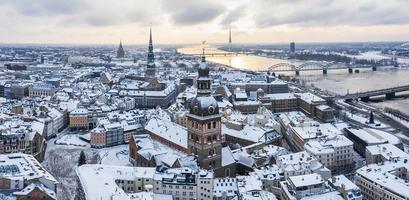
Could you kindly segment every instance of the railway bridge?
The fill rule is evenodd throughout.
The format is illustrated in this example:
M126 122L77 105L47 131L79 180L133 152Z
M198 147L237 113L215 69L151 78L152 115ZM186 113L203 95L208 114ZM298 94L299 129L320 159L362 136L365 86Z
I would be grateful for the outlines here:
M369 101L370 97L376 96L385 95L387 99L391 99L395 97L396 93L400 92L409 91L409 85L403 85L405 86L400 86L389 88L381 89L377 90L373 90L364 92L360 92L348 94L341 96L341 98L347 100L360 99L363 101Z
M349 73L353 73L355 69L356 70L364 68L369 69L373 69L371 70L375 71L380 67L390 66L390 59L385 59L385 61L379 61L379 63L385 63L385 65L379 65L381 66L373 65L355 65L340 63L332 62L328 63L318 62L306 62L298 65L291 63L280 63L270 66L267 71L274 72L295 72L295 75L299 75L301 71L322 71L324 75L328 73L328 70L345 69L347 69Z

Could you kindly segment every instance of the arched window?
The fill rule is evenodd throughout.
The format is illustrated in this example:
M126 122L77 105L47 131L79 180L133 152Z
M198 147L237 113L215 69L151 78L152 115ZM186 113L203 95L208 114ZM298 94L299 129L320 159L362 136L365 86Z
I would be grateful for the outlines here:
M211 123L209 121L208 125L208 129L211 129Z
M207 137L207 142L211 142L212 141L210 136Z
M230 175L230 168L226 168L225 171L225 177L229 177Z
M216 128L216 122L213 122L213 128Z
M209 152L209 156L212 156L213 154L212 149L210 149Z

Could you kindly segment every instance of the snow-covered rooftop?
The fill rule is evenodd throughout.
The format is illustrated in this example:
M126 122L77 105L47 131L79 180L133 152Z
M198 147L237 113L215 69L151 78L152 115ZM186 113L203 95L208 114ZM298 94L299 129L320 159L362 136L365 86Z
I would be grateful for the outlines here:
M154 180L153 179L155 172L155 168L141 167L127 167L121 166L99 165L86 165L79 166L76 171L78 176L84 192L87 199L111 199L113 196L117 199L131 199L131 197L127 194L116 184L115 180L126 180L133 181L139 178Z
M368 146L366 147L366 151L370 153L372 156L377 155L381 155L385 160L389 160L393 158L409 158L409 154L408 154L400 149L394 145L389 143L385 144L383 144Z
M403 179L395 175L397 170L400 171L405 170L409 170L409 164L408 159L397 159L392 161L386 161L382 164L372 164L365 166L361 168L356 171L356 175L364 178L376 184L381 186L386 190L402 197L403 198L409 198L409 194L402 191L409 191L408 177L406 177Z
M310 126L303 126L293 127L293 132L298 135L298 136L304 140L313 139L322 136L335 137L338 135L342 135L342 132L329 123L317 123Z
M170 141L182 147L187 148L188 148L188 136L187 129L184 127L171 121L169 115L165 112L161 112L159 111L152 119L151 118L147 124L146 123L145 130L146 130L162 138Z
M4 154L0 155L0 176L11 180L22 181L38 179L44 179L51 183L58 184L57 180L48 172L44 169L38 161L31 155L20 153L15 153L11 154Z
M305 150L315 155L324 154L328 154L336 152L336 149L341 148L351 147L352 150L353 142L349 140L349 139L342 135L335 135L337 136L319 138L310 140L304 145Z
M298 97L302 100L310 104L322 103L326 101L320 97L319 97L316 95L308 92L306 93L296 93L295 96Z
M401 143L400 139L393 135L384 131L373 129L365 128L359 129L351 128L347 128L347 131L352 134L366 142L367 144L371 145L388 143L388 142L395 145Z
M299 187L311 186L321 184L325 183L324 182L324 181L320 175L313 173L311 174L301 175L297 176L293 176L288 178L289 182L291 182L294 186L298 188Z

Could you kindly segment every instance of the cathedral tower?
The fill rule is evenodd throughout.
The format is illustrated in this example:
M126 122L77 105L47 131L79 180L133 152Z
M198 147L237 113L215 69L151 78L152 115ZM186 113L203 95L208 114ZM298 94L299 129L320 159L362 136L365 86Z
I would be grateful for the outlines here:
M188 129L188 142L189 148L198 158L199 166L204 169L216 169L221 167L221 153L222 149L221 126L221 113L220 115L217 102L211 94L210 88L211 80L209 76L209 69L206 63L204 54L203 52L202 60L198 70L199 74L197 81L197 95L190 104L189 112L187 116L188 121L187 125Z

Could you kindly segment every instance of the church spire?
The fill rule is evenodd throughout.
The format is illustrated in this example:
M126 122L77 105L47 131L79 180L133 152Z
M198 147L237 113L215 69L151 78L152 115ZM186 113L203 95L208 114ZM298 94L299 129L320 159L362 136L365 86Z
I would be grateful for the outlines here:
M120 39L120 43L117 51L117 58L124 58L125 54L125 52L122 45L122 41Z
M148 63L150 62L154 62L153 46L152 33L152 28L150 25L149 37L148 52Z
M152 32L152 28L150 25L149 34L149 40L148 49L147 62L147 66L146 75L149 77L154 77L155 75L155 65L154 58L153 47Z
M150 34L149 41L149 45L152 46L152 28L150 24Z

